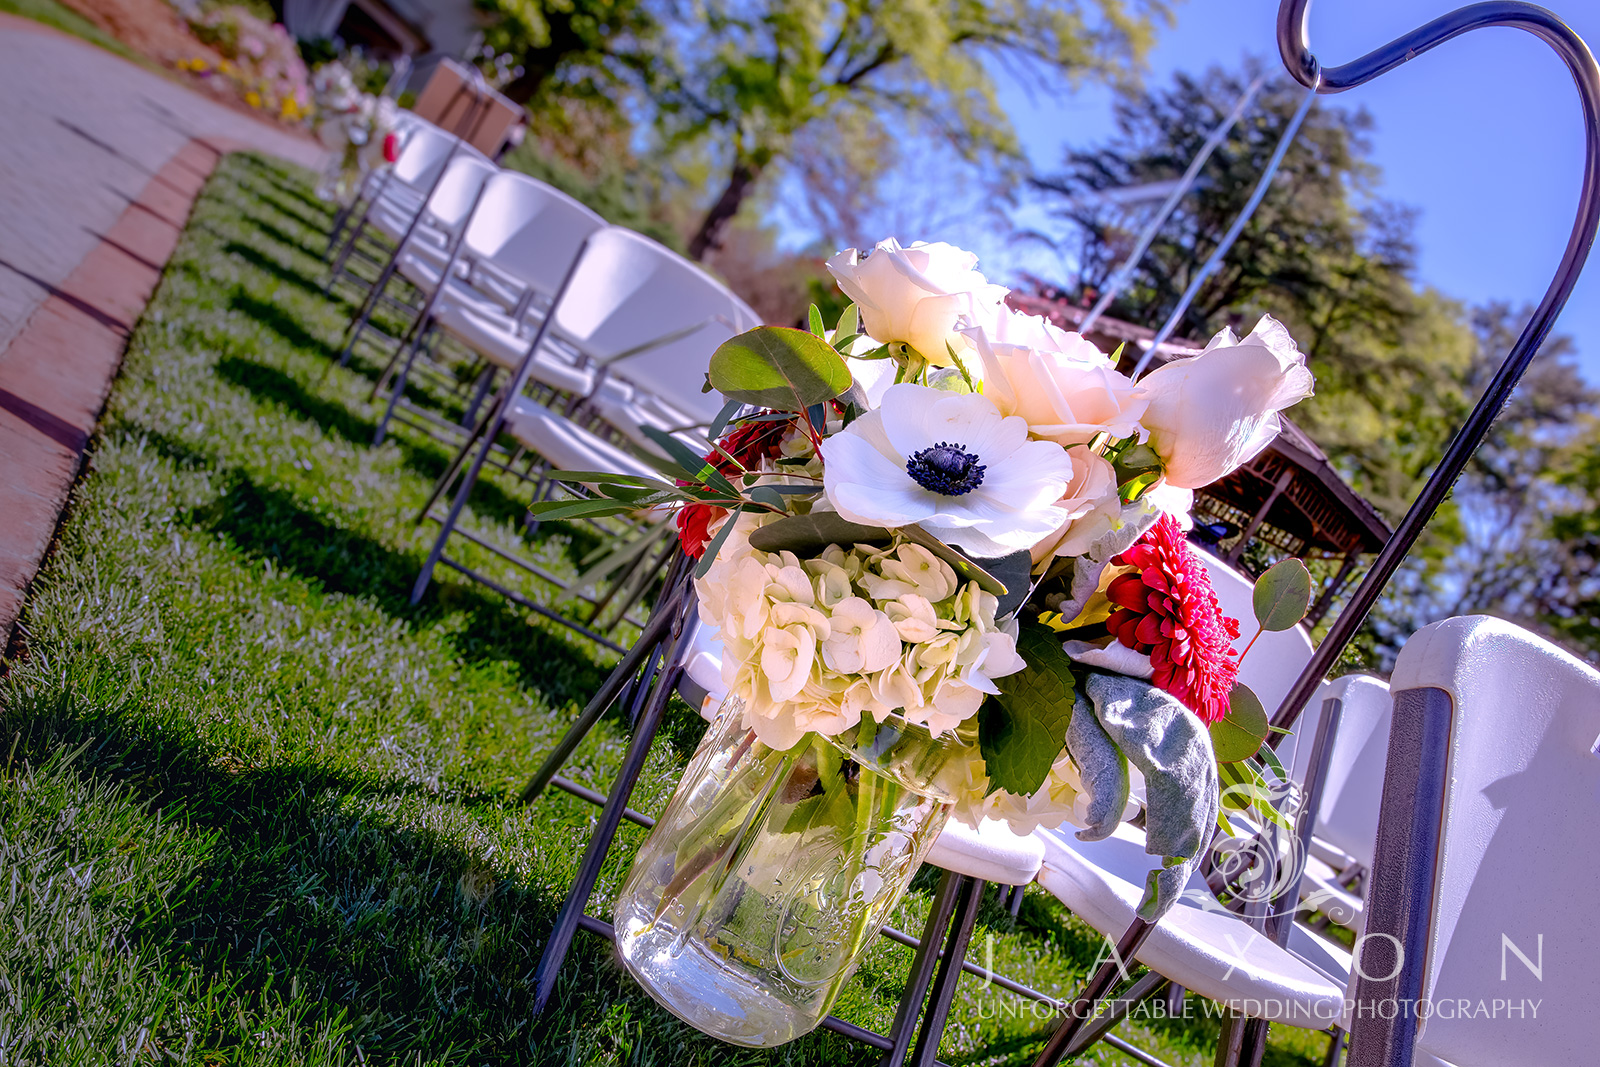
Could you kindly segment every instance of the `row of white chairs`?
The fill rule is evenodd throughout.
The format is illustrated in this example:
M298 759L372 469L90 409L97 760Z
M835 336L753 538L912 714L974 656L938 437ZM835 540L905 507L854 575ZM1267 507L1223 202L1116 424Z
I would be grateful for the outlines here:
M701 455L711 450L702 432L725 404L722 396L702 389L706 362L721 342L761 323L755 312L720 282L671 250L629 229L613 226L575 199L525 174L496 167L446 134L412 117L399 159L387 175L370 179L360 224L387 237L394 247L346 334L345 359L370 327L370 318L397 274L423 298L390 353L373 395L388 391L376 438L381 443L393 418L460 443L455 457L417 517L440 523L437 540L413 591L413 602L422 596L441 562L478 581L486 576L445 553L467 499L488 463L507 470L525 453L530 461L521 478L554 468L654 474L648 457L665 455L646 428L675 435ZM459 425L407 400L406 385L422 369L456 384L429 356L444 339L474 354L483 367ZM569 618L520 592L488 582L510 598L615 648L594 618L606 597L579 592L592 606L586 619ZM502 547L498 553L542 580L565 589L567 582ZM666 524L652 515L663 550L639 555L658 569L666 557ZM555 484L541 477L534 495L553 493ZM612 611L611 625L626 615L627 598ZM449 505L441 515L434 506L449 493ZM485 410L496 377L502 384Z

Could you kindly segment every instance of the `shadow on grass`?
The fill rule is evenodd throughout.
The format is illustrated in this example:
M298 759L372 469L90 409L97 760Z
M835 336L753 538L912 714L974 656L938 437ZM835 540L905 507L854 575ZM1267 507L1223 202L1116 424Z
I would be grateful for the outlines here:
M216 374L222 380L245 389L259 399L278 404L296 416L309 419L327 431L357 446L370 447L377 428L376 422L356 415L342 404L311 393L296 379L283 371L235 356L223 356L216 365ZM482 516L514 524L520 523L526 514L528 501L509 492L492 479L484 478L474 487L471 510ZM406 466L429 481L435 481L445 473L451 458L442 449L415 444L408 435L392 433L388 439L399 451ZM550 523L547 528L554 531L560 524ZM533 543L542 543L546 536L540 535ZM575 538L573 552L579 551Z
M554 707L569 702L584 703L604 678L604 670L593 662L591 649L561 640L565 633L547 630L518 608L479 585L455 578L446 568L438 570L429 593L416 606L410 603L410 591L423 562L421 553L397 552L362 534L341 527L303 508L290 492L262 486L240 472L229 472L230 486L218 499L188 514L188 523L224 536L242 555L266 560L327 592L366 598L390 616L417 628L437 623L447 615L464 614L468 621L450 636L459 656L470 662L504 662L514 665L522 686L546 694Z
M270 221L253 212L241 212L241 219L244 224L261 232L277 243L302 255L316 257L320 263L320 250L310 243L302 236L292 234ZM311 232L313 241L318 230L291 213L284 212Z
M328 296L316 281L283 264L250 245L234 240L228 240L220 251L243 260L251 266L319 299L334 302L342 302L342 298Z
M235 292L229 299L230 308L246 315L272 330L291 345L312 355L331 360L337 357L337 352L328 342L314 335L302 325L300 319L275 304L260 300L242 292Z
M310 1015L346 1025L362 1053L426 1063L522 1063L545 1047L542 1062L560 1062L561 1041L544 1043L531 1021L532 975L582 845L582 821L547 810L539 831L551 843L532 878L495 870L440 832L405 824L414 805L449 803L495 811L498 798L471 792L441 795L419 783L302 761L231 773L219 765L219 754L185 727L149 729L138 722L142 709L111 699L102 680L80 676L75 691L52 710L14 713L5 720L17 757L47 773L61 773L67 753L88 746L70 762L73 774L113 783L149 807L198 831L220 832L186 889L132 918L129 941L172 946L172 962L243 981L246 987L311 1001ZM667 1048L697 1037L654 1007L619 971L602 945L585 936L575 945L557 995L597 1013L619 998L650 1019L652 1036ZM125 711L100 711L116 703Z

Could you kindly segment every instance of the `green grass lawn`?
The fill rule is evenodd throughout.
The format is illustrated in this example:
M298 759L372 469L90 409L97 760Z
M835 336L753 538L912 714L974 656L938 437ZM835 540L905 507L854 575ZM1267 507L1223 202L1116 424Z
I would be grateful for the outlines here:
M587 840L596 809L560 793L520 808L515 793L603 676L611 657L445 571L417 608L406 599L431 537L410 521L448 452L408 430L373 448L372 367L328 371L349 307L319 292L328 211L309 196L308 174L234 155L215 174L133 339L56 552L35 586L0 696L0 1064L874 1064L873 1053L821 1031L769 1053L734 1049L702 1037L654 1006L613 962L608 946L581 932L550 1011L530 1018L531 977L547 932ZM1034 888L1015 922L989 901L973 952L1002 971L1065 997L1100 949L1097 936ZM941 1056L951 1063L1028 1063L1051 1026L1025 1003L964 977ZM837 1009L847 1019L881 1030L890 1022L911 952L880 938ZM1175 1023L1126 1022L1117 1032L1174 1064L1210 1064L1218 1024L1201 1018ZM678 707L664 729L633 804L659 811L699 733L699 719ZM469 524L511 544L526 489L509 480L475 496ZM567 772L603 791L626 743L625 724L607 720ZM525 551L568 573L587 543L578 532L547 523ZM1268 1060L1277 1066L1321 1063L1326 1037L1279 1027ZM625 827L591 910L604 915L641 832ZM933 878L924 870L895 924L919 930ZM1080 1062L1134 1063L1101 1044Z

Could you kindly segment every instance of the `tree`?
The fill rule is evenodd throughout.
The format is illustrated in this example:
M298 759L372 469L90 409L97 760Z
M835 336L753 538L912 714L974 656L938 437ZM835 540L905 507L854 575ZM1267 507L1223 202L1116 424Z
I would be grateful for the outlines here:
M484 40L497 53L510 54L523 69L502 89L506 96L521 104L548 105L551 97L572 96L593 100L611 100L619 86L647 83L655 74L658 56L656 47L662 24L644 0L475 0L475 6L491 18Z
M1317 394L1293 412L1351 483L1392 519L1403 513L1464 411L1464 389L1475 346L1462 307L1413 283L1412 211L1372 196L1377 172L1367 159L1370 116L1315 102L1263 200L1217 272L1202 285L1177 334L1204 337L1227 325L1248 327L1263 312L1281 318L1297 338L1317 378ZM1177 179L1261 68L1257 62L1239 74L1213 69L1201 78L1180 73L1168 89L1125 92L1116 107L1118 135L1104 146L1068 153L1062 173L1035 179L1034 186L1081 246L1079 289L1099 292L1125 256L1154 203L1124 207L1102 193ZM1194 188L1161 229L1110 314L1154 326L1164 321L1247 201L1304 93L1304 89L1281 77L1268 82L1201 171Z
M823 121L858 130L898 130L941 137L969 160L1018 157L1013 129L997 104L991 66L999 65L1049 86L1066 77L1124 78L1149 46L1157 20L1171 20L1166 0L899 0L872 3L857 0L826 6L800 0L705 0L679 19L678 58L665 66L667 82L656 95L662 127L671 141L713 135L725 148L723 185L690 242L690 255L702 259L768 169L787 156L801 132Z

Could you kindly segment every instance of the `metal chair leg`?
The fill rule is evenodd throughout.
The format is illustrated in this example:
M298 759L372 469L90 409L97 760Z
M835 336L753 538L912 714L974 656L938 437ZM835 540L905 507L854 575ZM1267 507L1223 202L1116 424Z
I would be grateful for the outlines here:
M386 437L387 428L394 415L395 409L403 397L411 367L418 354L418 342L414 340L408 345L403 347L405 359L391 389L386 406L375 433L373 442L374 446L381 445Z
M975 925L985 883L962 875L962 892L957 905L957 918L941 960L938 975L932 988L932 1000L927 1009L910 1063L912 1067L933 1067L960 975L965 954Z
M558 916L534 974L534 993L531 1014L538 1015L547 1005L581 919L634 788L642 772L663 712L681 669L676 660L685 629L685 613L677 613L666 646L666 662L670 665L659 674L633 733L625 759L583 856L578 873Z
M901 1067L919 1028L916 1024L936 968L963 882L963 876L945 869L942 874L912 964L889 1034L893 1045L880 1061L880 1067Z
M619 663L546 759L520 795L521 803L528 803L539 796L619 696L625 696L624 690L670 635L674 622L685 613L684 600L688 586L683 585L652 617L638 640Z
M1112 989L1139 948L1154 929L1154 925L1136 917L1115 946L1114 958L1108 959L1100 966L1066 1009L1066 1016L1035 1061L1034 1067L1055 1067L1075 1042L1080 1031L1094 1018L1100 1003Z

